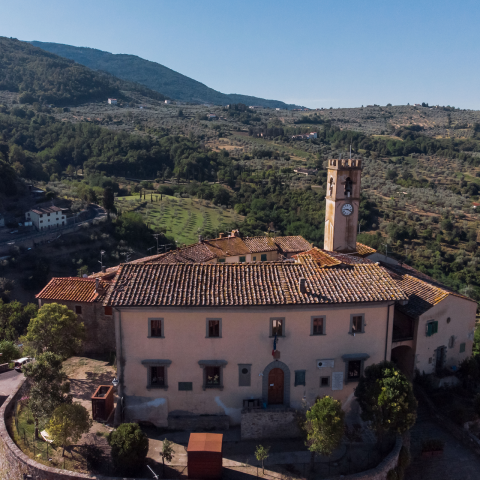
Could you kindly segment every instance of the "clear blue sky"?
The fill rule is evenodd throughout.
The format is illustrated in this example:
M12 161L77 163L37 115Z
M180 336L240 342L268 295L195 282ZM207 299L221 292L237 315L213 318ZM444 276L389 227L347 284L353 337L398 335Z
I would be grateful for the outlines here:
M480 110L480 0L304 0L134 0L13 0L0 3L0 35L25 40L36 40L96 48L114 53L129 53L160 63L224 93L240 93L305 105L309 107L351 107L375 103L383 105L425 102Z

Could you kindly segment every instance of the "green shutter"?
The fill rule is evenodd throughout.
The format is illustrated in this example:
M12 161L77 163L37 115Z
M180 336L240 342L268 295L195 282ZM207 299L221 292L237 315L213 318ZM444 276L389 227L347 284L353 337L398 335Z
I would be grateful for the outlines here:
M267 261L267 254L262 254L261 257L261 261Z
M438 321L434 321L433 323L432 321L432 334L434 334L438 332Z
M466 344L465 343L461 343L460 346L460 353L464 353L466 348Z
M295 371L295 386L301 385L305 386L305 374L306 374L305 370L301 370L299 371Z
M181 391L192 391L193 389L192 382L179 382L178 385L178 390Z

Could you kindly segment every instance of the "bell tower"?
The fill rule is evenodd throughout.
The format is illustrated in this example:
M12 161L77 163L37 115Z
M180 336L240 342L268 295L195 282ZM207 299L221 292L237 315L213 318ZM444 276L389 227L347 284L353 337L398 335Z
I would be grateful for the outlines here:
M358 217L360 198L361 176L361 159L328 159L328 166L324 244L324 250L346 253L352 253L356 252L356 240L358 224Z

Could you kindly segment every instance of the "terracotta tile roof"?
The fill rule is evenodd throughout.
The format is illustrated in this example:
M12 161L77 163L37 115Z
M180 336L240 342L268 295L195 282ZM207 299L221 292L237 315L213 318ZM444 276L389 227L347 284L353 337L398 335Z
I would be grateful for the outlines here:
M335 258L332 254L332 252L328 252L322 249L315 247L305 252L300 253L294 256L299 262L303 263L306 258L309 258L316 262L320 266L327 266L338 265L342 263L341 261Z
M315 247L311 249L293 256L297 261L304 262L305 258L309 258L316 262L320 266L325 267L343 264L347 265L364 264L372 264L373 262L367 258L359 257L354 254L346 254L328 251Z
M345 266L341 265L334 268L321 268L313 260L305 259L304 263L274 263L210 264L125 264L120 267L113 285L109 290L105 304L115 306L241 306L295 304L328 304L358 302L374 302L406 299L405 295L388 273L380 266L376 264ZM306 278L306 293L301 293L299 287L299 278Z
M358 254L362 256L364 256L372 254L376 252L376 250L368 246L358 242L356 244L356 249Z
M251 253L265 252L270 251L276 251L279 249L275 243L273 238L267 237L247 237L243 239L245 244Z
M404 313L415 318L421 315L450 295L452 295L472 301L475 301L454 291L443 285L432 278L422 273L407 265L395 265L382 262L381 265L388 271L392 278L396 281L398 286L405 292L408 297L408 303L405 305L398 305L397 308Z
M308 242L301 236L283 236L281 237L276 237L274 240L276 244L283 253L297 253L305 251L311 249L312 245Z
M250 251L241 237L225 237L225 238L221 238L206 240L202 243L218 258L219 257L232 256L245 255L250 253Z
M37 214L42 214L51 213L59 211L61 211L65 210L56 206L47 206L43 207L37 207L33 209L29 210Z
M96 292L96 280L91 278L69 277L53 277L50 281L36 297L45 300L50 300L71 301L91 303L96 302L103 302L105 295L110 283L100 280L99 286L100 288L99 292Z
M203 243L198 243L176 250L171 251L161 255L149 262L146 258L139 259L135 263L159 263L163 264L168 263L200 263L209 261L216 258L216 255L212 253L209 247ZM129 262L133 264L134 262Z

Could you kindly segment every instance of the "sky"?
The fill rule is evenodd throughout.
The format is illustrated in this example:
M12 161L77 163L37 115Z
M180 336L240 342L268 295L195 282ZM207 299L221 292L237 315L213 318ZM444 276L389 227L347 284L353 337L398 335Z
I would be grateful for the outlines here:
M278 100L314 108L356 107L369 104L410 104L424 102L480 110L480 1L476 0L294 0L114 0L0 0L0 35L25 40L35 40L95 48L113 53L133 54L164 65L224 93L237 93Z

